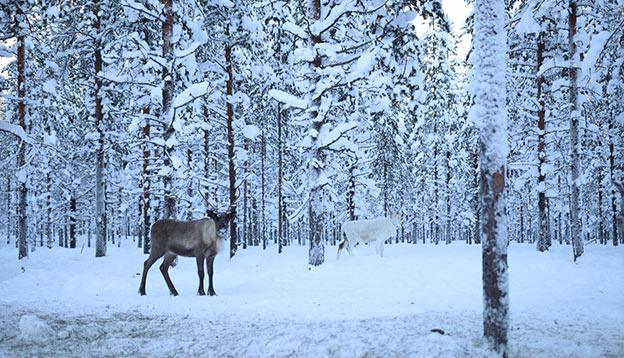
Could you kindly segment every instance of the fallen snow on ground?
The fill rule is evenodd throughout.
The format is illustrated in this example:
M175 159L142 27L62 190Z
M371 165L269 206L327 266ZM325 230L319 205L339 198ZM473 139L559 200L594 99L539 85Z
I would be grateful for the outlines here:
M306 247L286 247L284 254L278 255L275 248L239 250L233 260L220 254L215 261L215 297L196 296L198 281L194 259L180 258L170 274L181 296L171 297L156 264L148 274L146 297L137 295L145 254L130 240L122 242L122 247L109 246L106 258L94 258L94 249L37 248L28 259L18 261L15 246L0 245L0 357L86 357L154 357L195 356L242 357L489 357L482 336L481 248L460 243L445 245L387 245L382 258L376 256L374 246L358 246L353 257L345 256L335 261L336 247L326 247L326 262L318 268L308 269ZM537 253L533 245L512 244L509 249L511 314L510 357L623 357L624 350L624 247L589 245L578 263L573 263L571 247L554 245L547 253Z

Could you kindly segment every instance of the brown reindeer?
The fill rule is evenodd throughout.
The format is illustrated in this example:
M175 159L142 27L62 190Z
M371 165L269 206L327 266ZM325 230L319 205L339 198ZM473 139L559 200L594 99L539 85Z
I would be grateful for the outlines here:
M216 295L213 285L213 265L216 254L223 250L225 237L229 223L235 218L236 214L234 203L223 213L219 213L216 208L209 203L200 191L200 194L215 211L208 210L208 218L190 221L181 221L166 219L156 221L151 227L150 234L152 245L150 255L144 263L144 267L139 292L142 296L146 294L145 289L147 273L156 260L164 256L160 269L171 294L177 297L178 293L168 275L168 268L177 256L194 257L196 258L199 281L198 295L205 295L203 282L204 278L204 271L203 264L206 260L209 281L208 294L212 296Z
M621 206L620 211L617 215L616 218L616 222L619 233L624 231L624 184L613 181L613 183L616 187L620 193L621 199Z

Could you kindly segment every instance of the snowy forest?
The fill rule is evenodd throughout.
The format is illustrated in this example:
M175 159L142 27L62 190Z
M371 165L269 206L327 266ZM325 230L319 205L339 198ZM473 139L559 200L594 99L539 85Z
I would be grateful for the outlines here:
M475 252L473 247L483 245L484 271L492 269L495 286L506 293L507 246L521 244L534 252L559 254L571 263L583 258L587 245L615 260L615 293L622 294L622 252L618 246L624 243L624 142L624 3L620 0L559 1L543 0L467 1L476 8L460 23L452 23L443 0L322 0L300 1L258 0L127 0L117 1L1 0L0 5L0 210L0 233L9 257L22 260L46 249L87 251L102 260L117 248L129 247L148 255L151 246L150 227L159 219L195 220L213 211L236 210L236 219L230 222L224 255L231 261L247 250L261 250L256 259L279 257L289 250L305 249L305 264L312 268L332 265L344 222L382 217L397 209L403 215L385 249L405 247L410 253L430 245L449 246L453 252ZM135 256L134 270L142 269L143 256ZM497 257L486 268L486 251ZM486 15L499 21L490 28ZM159 277L149 289L164 285ZM360 245L356 258L369 249Z

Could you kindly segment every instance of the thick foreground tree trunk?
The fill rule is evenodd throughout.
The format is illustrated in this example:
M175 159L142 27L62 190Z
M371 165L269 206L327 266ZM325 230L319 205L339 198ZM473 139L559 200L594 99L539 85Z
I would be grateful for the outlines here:
M309 211L309 265L318 266L324 262L323 227L322 223L324 215L323 198L325 182L323 171L324 156L322 150L314 137L312 140L308 162ZM308 46L314 55L314 60L308 63L308 72L309 80L308 95L309 133L319 133L324 120L323 118L319 118L319 110L321 103L321 96L316 94L317 86L320 79L317 70L321 65L321 57L314 47L321 42L321 35L310 31L308 42ZM309 24L313 24L320 19L321 7L320 0L309 0L307 11Z
M475 104L471 114L477 118L481 125L480 174L480 194L482 233L482 257L484 308L483 324L485 337L497 353L503 357L507 357L507 348L509 325L509 310L507 250L508 243L504 193L506 168L506 158L508 151L505 99L506 38L505 27L505 9L503 0L477 0L475 4L475 73L474 78Z

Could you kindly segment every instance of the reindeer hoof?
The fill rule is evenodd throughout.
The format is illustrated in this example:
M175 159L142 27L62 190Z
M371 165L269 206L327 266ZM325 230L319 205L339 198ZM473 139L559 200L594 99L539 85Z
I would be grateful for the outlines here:
M178 296L178 293L176 292L171 292L169 293L173 296Z
M212 296L217 296L216 292L214 291L209 291L209 295Z
M201 291L198 291L198 295L203 296L205 295L205 292L203 290L199 290Z

